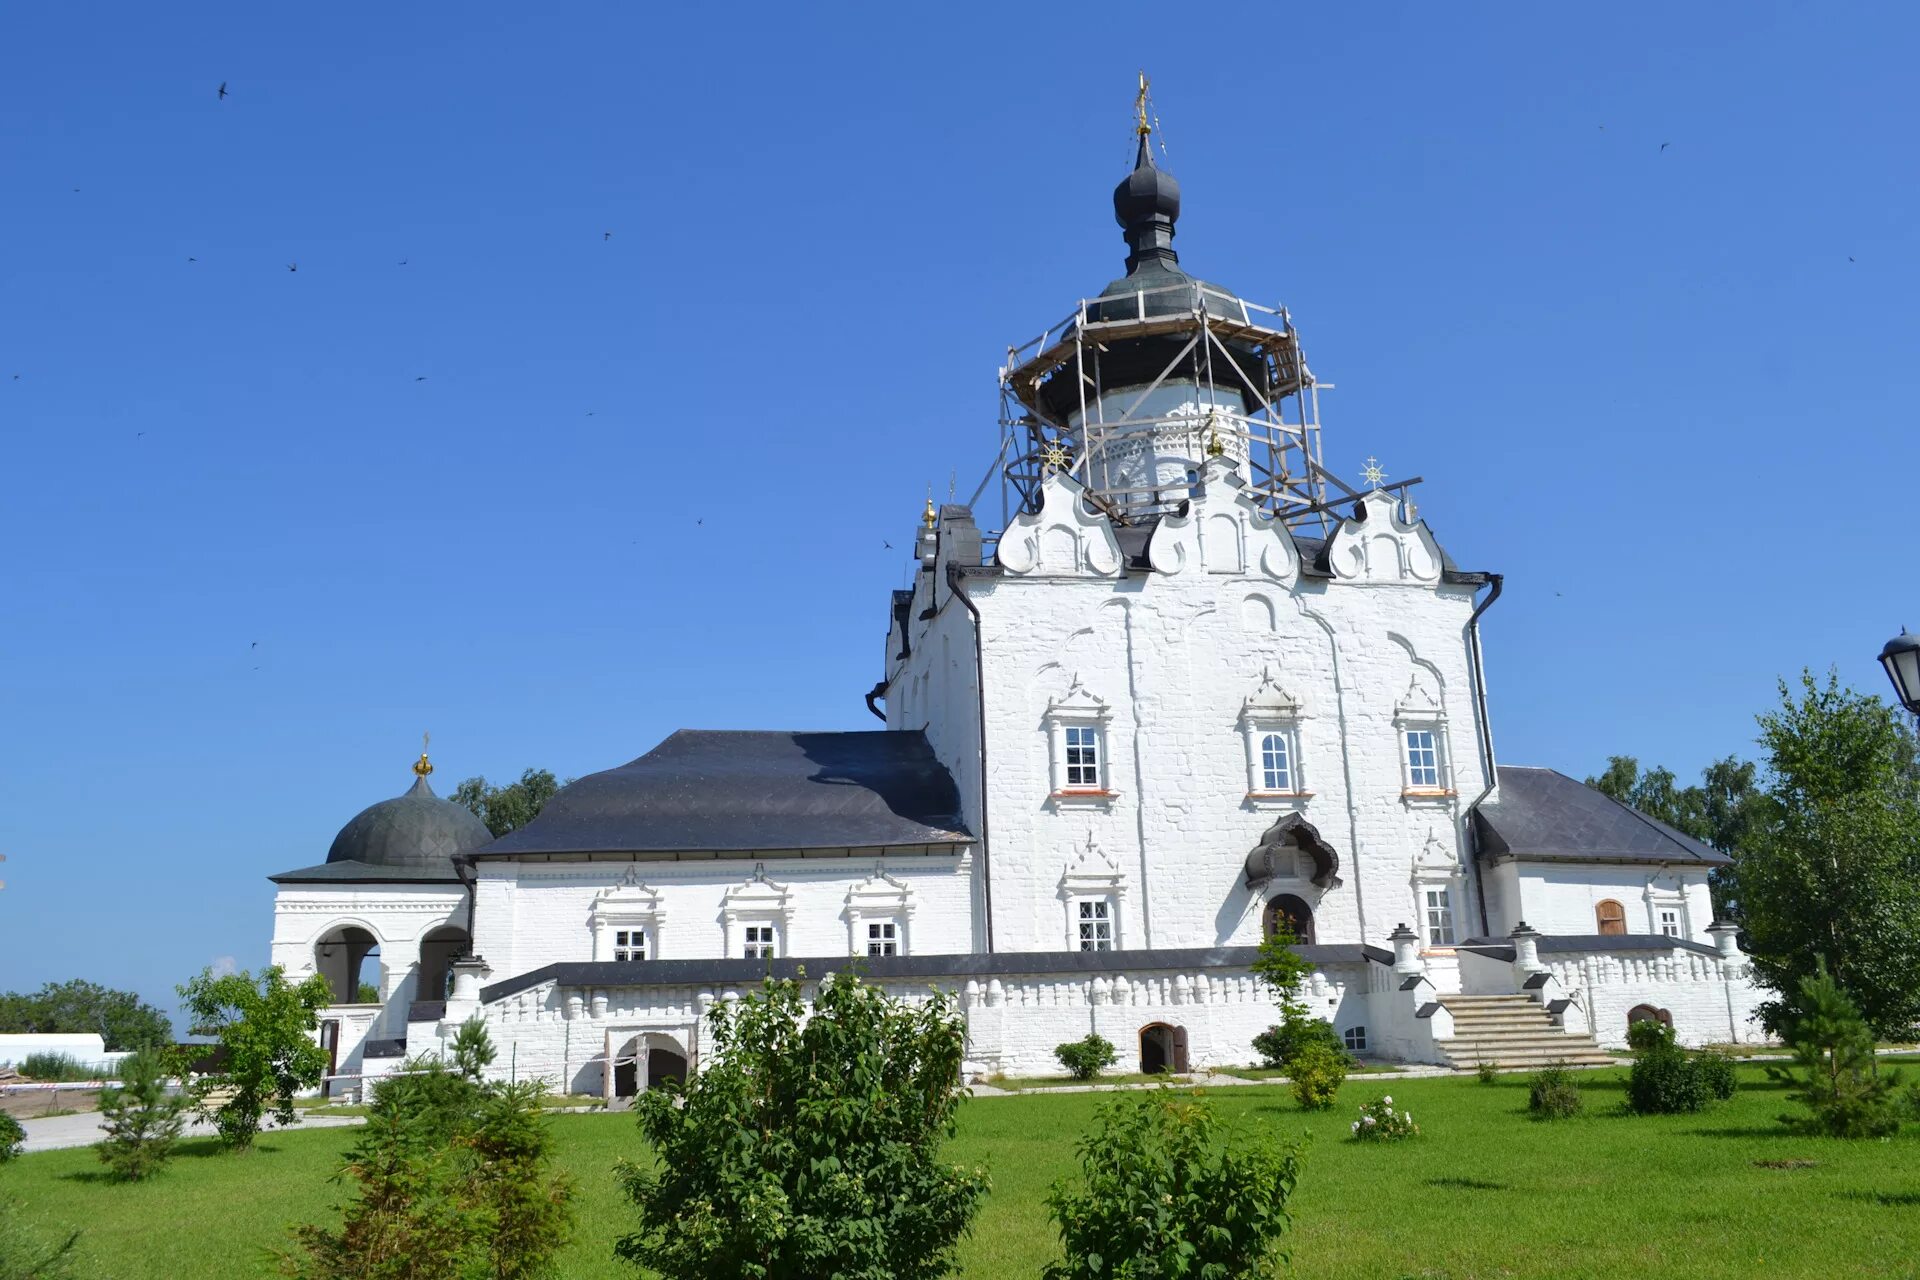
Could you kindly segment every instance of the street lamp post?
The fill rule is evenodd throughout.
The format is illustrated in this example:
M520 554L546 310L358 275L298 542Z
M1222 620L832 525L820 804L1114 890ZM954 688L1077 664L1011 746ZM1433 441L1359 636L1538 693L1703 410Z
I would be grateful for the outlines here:
M1908 634L1904 628L1900 635L1887 642L1879 656L1895 689L1897 699L1908 712L1920 718L1920 637Z

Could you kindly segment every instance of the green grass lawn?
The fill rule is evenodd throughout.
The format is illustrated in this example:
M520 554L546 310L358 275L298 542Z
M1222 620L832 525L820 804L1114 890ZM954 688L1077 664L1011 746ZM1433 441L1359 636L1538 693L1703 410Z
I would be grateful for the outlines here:
M1623 1072L1582 1073L1593 1116L1549 1126L1524 1116L1526 1077L1354 1080L1332 1113L1303 1114L1282 1087L1234 1086L1210 1094L1224 1116L1289 1141L1311 1135L1295 1206L1292 1275L1376 1280L1487 1280L1497 1277L1737 1276L1920 1277L1920 1124L1887 1142L1849 1143L1789 1136L1774 1119L1788 1104L1756 1068L1742 1067L1742 1089L1734 1101L1697 1116L1638 1118L1613 1114L1621 1099ZM0 1165L0 1192L21 1198L32 1217L81 1227L98 1276L122 1280L251 1277L266 1274L263 1257L289 1223L322 1215L342 1193L328 1178L352 1129L270 1135L251 1156L227 1156L198 1141L157 1181L132 1187L103 1183L91 1151L48 1152ZM964 1251L963 1275L974 1280L1034 1278L1055 1247L1043 1200L1050 1182L1073 1169L1072 1145L1103 1095L1043 1094L969 1101L950 1155L991 1168L995 1188ZM553 1116L565 1162L580 1182L580 1232L561 1269L567 1279L634 1275L613 1263L609 1243L631 1223L609 1174L614 1158L640 1149L630 1116L617 1114ZM1413 1144L1376 1146L1343 1140L1358 1105L1385 1092L1413 1112L1425 1135ZM1758 1161L1812 1161L1801 1168L1764 1168Z

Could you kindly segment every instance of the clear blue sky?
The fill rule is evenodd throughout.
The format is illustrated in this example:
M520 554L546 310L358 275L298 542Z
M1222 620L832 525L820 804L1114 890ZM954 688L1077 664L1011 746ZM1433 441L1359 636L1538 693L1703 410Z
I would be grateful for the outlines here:
M0 437L5 459L0 656L0 990L82 975L173 1003L171 985L219 957L265 962L273 872L316 862L358 808L403 790L421 729L432 729L440 784L537 765L574 775L630 760L677 727L870 727L860 696L879 674L886 604L928 482L972 488L992 452L1000 356L1118 273L1123 248L1107 200L1128 164L1131 78L1146 63L1186 202L1177 247L1195 272L1293 311L1323 378L1326 459L1349 476L1373 453L1396 479L1422 474L1421 508L1461 565L1505 572L1509 589L1485 622L1500 757L1585 774L1619 751L1692 773L1715 755L1745 751L1779 674L1814 665L1878 693L1877 647L1920 610L1914 589L1916 190L1912 7L1744 5L1261 5L1201 11L1160 4L965 6L542 6L12 5L0 27Z

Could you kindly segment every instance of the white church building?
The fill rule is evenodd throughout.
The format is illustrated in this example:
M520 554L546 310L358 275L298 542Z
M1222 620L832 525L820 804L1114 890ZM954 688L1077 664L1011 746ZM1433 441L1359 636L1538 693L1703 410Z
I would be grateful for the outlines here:
M433 794L423 753L411 791L368 808L343 827L322 864L277 875L272 959L292 974L325 973L338 994L320 1029L339 1076L376 1076L442 1044L465 1018L484 1017L500 1052L495 1070L617 1100L698 1066L712 1048L703 1015L769 975L818 977L851 965L904 997L947 988L965 1011L969 1073L1049 1074L1054 1046L1096 1031L1119 1046L1124 1068L1181 1070L1257 1062L1252 1041L1277 1015L1248 969L1264 933L1285 921L1315 967L1308 998L1356 1053L1426 1063L1597 1061L1639 1017L1667 1019L1688 1043L1758 1040L1755 989L1732 927L1715 921L1707 879L1724 855L1553 770L1497 763L1479 625L1502 579L1455 566L1401 485L1348 487L1321 464L1316 386L1291 319L1185 273L1171 247L1181 198L1142 130L1136 166L1113 195L1129 251L1126 274L1010 355L1002 371L999 531L985 527L982 501L926 508L912 588L892 595L880 679L865 698L885 727L861 732L677 732L633 761L570 783L527 825L496 840L472 813Z

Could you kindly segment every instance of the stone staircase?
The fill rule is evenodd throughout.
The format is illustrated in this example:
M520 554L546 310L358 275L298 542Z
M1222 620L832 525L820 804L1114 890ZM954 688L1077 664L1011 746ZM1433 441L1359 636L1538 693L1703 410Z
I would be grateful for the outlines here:
M1441 995L1438 1000L1454 1019L1454 1037L1436 1042L1455 1068L1472 1068L1483 1062L1510 1068L1532 1068L1559 1062L1574 1066L1616 1065L1618 1060L1604 1052L1589 1034L1570 1034L1554 1026L1545 1008L1526 995Z

